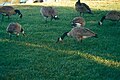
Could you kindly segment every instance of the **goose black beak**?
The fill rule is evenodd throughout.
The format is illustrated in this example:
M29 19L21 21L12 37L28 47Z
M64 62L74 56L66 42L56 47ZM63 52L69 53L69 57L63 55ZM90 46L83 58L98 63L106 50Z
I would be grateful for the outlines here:
M71 26L74 27L77 25L75 23L71 23Z

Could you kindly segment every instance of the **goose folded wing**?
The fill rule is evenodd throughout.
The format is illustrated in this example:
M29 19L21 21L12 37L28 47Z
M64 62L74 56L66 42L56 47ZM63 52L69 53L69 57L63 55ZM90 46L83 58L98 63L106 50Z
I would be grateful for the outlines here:
M76 34L82 36L91 36L96 33L94 33L94 32L87 28L82 28L78 30Z
M90 7L86 4L84 3L81 4L87 8L87 9L91 11Z

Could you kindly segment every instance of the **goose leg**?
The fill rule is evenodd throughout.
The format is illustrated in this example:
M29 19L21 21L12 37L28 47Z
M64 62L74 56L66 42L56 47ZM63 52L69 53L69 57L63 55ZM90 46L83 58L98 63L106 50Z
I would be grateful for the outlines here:
M53 17L51 17L51 22L53 19Z
M4 15L2 14L1 22L2 21L4 20Z
M47 22L47 18L49 17L44 17L45 21L46 24Z
M12 36L9 32L9 38L11 39Z
M82 44L82 39L80 41Z
M81 17L81 13L80 11L80 15Z
M8 21L10 19L9 15L8 17Z

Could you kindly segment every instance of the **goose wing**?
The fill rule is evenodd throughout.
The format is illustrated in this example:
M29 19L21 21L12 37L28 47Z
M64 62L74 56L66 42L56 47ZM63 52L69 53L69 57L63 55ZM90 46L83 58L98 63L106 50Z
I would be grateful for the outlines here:
M87 12L91 13L91 11L90 7L86 4L85 3L81 3L87 10Z
M87 4L83 3L80 3L87 8L89 10L91 10L89 6Z
M106 14L106 19L115 20L120 20L120 12L115 11L111 11Z
M87 28L79 27L79 29L75 29L76 35L83 36L94 36L96 34L94 32Z
M2 9L6 11L10 11L15 9L11 6L3 6Z

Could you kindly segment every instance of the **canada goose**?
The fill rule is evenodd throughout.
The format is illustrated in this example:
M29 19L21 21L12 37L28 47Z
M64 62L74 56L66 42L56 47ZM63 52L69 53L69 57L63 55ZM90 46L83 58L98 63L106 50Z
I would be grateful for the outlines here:
M79 39L82 43L82 39L90 37L96 37L97 39L97 34L90 30L90 29L83 27L75 27L70 30L72 31L65 32L62 36L58 38L57 42L63 41L63 40L65 36L70 36L78 40L79 42Z
M120 12L116 11L112 11L108 12L105 16L104 15L98 23L100 25L102 25L104 19L105 20L118 21L120 20Z
M25 35L24 32L24 30L19 23L10 23L7 28L6 30L8 34L9 33L10 38L12 33L13 34L14 34L18 37L20 32L21 33L24 35Z
M86 13L92 14L92 12L90 8L87 4L79 2L81 1L79 0L75 3L75 8L77 12L80 12L80 16L82 12L83 14Z
M10 16L18 13L19 17L22 18L22 14L21 14L20 10L15 9L11 6L1 6L0 9L0 14L2 14L4 16L8 16L8 20Z
M50 17L51 17L51 22L54 18L55 20L59 19L57 15L57 14L56 10L52 7L48 6L48 7L43 6L42 8L41 6L40 12L45 19L46 23L47 22L47 18Z
M84 18L80 17L75 17L72 21L71 25L74 27L81 25L79 26L83 27L85 26L85 22ZM80 24L75 24L78 23Z

